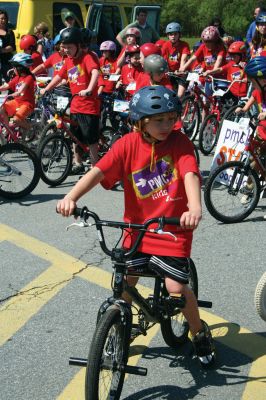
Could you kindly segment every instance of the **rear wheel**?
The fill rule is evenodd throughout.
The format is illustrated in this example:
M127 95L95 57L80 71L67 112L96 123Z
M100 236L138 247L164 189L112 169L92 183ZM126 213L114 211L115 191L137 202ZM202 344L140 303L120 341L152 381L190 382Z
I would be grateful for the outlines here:
M90 348L86 373L85 384L85 400L108 400L106 399L118 400L120 397L125 377L125 366L127 365L130 339L131 325L131 317L129 313L125 313L122 318L120 309L115 306L111 306L101 317L96 326L96 328Z
M218 134L219 122L217 119L217 115L215 114L209 114L204 120L201 126L201 128L199 134L199 148L204 155L207 155L211 153L217 142L218 138Z
M15 199L20 198L32 192L39 182L40 177L40 173L38 159L34 152L24 145L19 143L9 143L0 147L0 196L9 199Z
M241 118L251 118L251 114L249 111L245 113L235 113L235 110L240 106L238 105L234 105L226 111L219 125L219 128L217 133L219 137L222 126L224 121L227 120L238 123L239 122Z
M188 340L189 327L188 323L182 313L180 309L177 314L161 322L161 329L162 335L164 340L167 345L173 348L177 348ZM198 281L196 268L194 262L190 258L189 275L189 286L192 289L197 299L198 295ZM169 296L165 287L165 296Z
M69 175L72 168L72 151L69 143L62 135L58 134L51 134L44 138L39 145L38 150L38 156L40 161L41 173L41 177L44 182L52 186L56 186L62 183L67 177Z
M181 118L183 123L183 128L186 134L192 141L195 140L198 132L201 120L201 116L199 104L196 102L194 96L188 95L183 98L182 103L182 114Z
M245 166L243 162L235 161L227 162L213 171L210 175L205 185L204 198L206 206L211 215L218 220L225 223L233 223L240 222L246 218L254 209L258 204L260 193L260 181L256 172L248 166ZM250 188L249 192L246 188Z

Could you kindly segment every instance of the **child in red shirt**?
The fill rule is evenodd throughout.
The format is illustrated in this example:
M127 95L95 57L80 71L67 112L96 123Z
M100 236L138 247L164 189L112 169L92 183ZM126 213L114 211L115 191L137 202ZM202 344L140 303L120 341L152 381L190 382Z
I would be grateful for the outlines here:
M115 54L116 52L116 46L114 42L110 41L103 41L100 46L100 51L102 52L102 56L99 61L100 63L100 73L98 81L98 94L100 95L101 93L110 94L112 93L115 87L116 83L115 81L109 81L110 74L115 74L117 71L117 66Z
M73 134L79 138L82 143L89 145L92 165L96 163L98 159L99 124L100 108L100 100L98 96L97 85L99 70L99 63L96 55L90 52L84 53L82 46L83 43L80 29L74 27L64 29L61 34L61 38L67 57L63 66L59 72L45 88L41 90L41 95L57 86L64 78L68 81L72 96L78 94L73 99L70 106L71 118L77 122L78 127L73 129ZM77 145L74 145L74 158L75 164L72 170L72 174L80 174L86 170L82 162L81 154L79 153Z
M232 43L227 51L232 59L231 61L221 67L211 70L207 70L203 75L207 76L208 75L215 75L218 73L226 73L226 79L231 82L238 81L243 81L241 82L236 82L231 85L229 90L233 96L237 99L240 97L247 97L247 77L244 71L246 64L246 48L245 43L241 41L237 41Z
M140 47L137 45L130 45L132 46L127 46L125 50L125 54L129 56L129 63L122 66L121 73L121 77L117 84L117 89L122 85L126 86L126 100L130 100L130 99L136 90L136 81L139 75L143 70L140 61Z
M10 64L14 67L15 77L11 80L0 87L0 91L12 90L13 94L9 96L14 98L5 102L0 109L1 116L7 125L9 117L13 117L13 120L16 125L28 131L32 127L25 119L34 111L35 103L34 91L35 79L30 70L30 66L33 64L30 55L19 53L11 57Z
M124 64L128 62L127 54L126 53L126 49L128 46L137 45L139 46L140 45L141 33L139 29L135 27L131 27L133 28L128 28L125 34L126 43L125 44L117 58L117 64L118 68L121 68Z
M168 63L170 73L171 72L178 72L180 68L182 68L188 59L190 55L190 50L189 45L187 42L180 40L181 34L181 28L180 24L176 22L171 22L166 27L166 33L168 37L168 41L165 42L162 47L162 55ZM186 81L179 77L177 89L178 91L178 96L181 98L184 94L187 86Z
M165 59L161 56L157 54L152 54L154 55L150 55L144 59L144 72L139 73L136 83L136 91L143 87L148 86L159 85L167 87L169 89L173 89L173 87L168 76L165 74L168 70L168 65Z
M31 72L32 71L37 67L43 63L42 57L40 53L36 51L37 47L37 42L36 38L32 35L23 35L20 41L20 49L24 51L27 54L31 55L31 57L33 61L32 65L30 68ZM38 75L47 76L47 74L43 72L39 72Z
M47 70L51 68L53 69L53 77L57 75L61 69L64 63L66 56L63 45L61 41L59 33L54 39L53 44L54 42L54 48L55 52L48 57L43 63L39 65L35 68L32 71L33 74L37 75L42 71Z
M262 12L257 15L255 22L256 22L256 29L253 37L250 44L250 54L251 58L253 58L259 56L266 56L266 12Z
M202 215L200 195L200 177L192 145L186 136L172 131L174 124L181 114L181 104L176 94L172 91L161 86L148 86L137 91L130 102L130 118L134 122L135 132L125 136L118 140L101 160L97 164L94 169L84 176L66 196L57 205L57 210L64 216L70 216L73 212L80 197L101 182L104 187L109 189L118 181L122 180L124 184L125 207L124 222L142 224L148 219L161 216L170 217L180 217L181 228L170 225L164 228L173 234L176 239L169 235L160 235L149 232L144 236L134 260L129 260L130 266L134 264L144 269L151 268L164 277L168 292L173 299L180 294L184 295L187 303L182 311L189 325L196 354L203 367L207 367L215 362L215 350L210 331L207 324L200 319L197 303L194 293L187 284L189 280L189 261L193 231L198 225ZM123 247L131 248L136 238L136 234L132 230L126 232ZM129 285L137 284L134 278L128 276L127 281Z

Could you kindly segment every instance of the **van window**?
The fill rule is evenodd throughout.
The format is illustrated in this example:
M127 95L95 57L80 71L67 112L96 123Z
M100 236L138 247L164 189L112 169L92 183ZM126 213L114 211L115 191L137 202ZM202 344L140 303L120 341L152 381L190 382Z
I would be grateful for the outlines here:
M60 30L64 28L65 27L64 22L64 15L69 11L70 11L75 15L78 27L84 27L84 24L81 10L79 5L78 4L70 3L54 3L53 6L53 36L54 36L61 31Z
M97 33L97 43L100 44L104 41L109 40L115 41L116 36L122 29L122 21L120 12L119 7L110 5L97 4L93 4L90 11L89 18L87 22L87 27Z
M17 19L19 7L19 3L17 2L2 2L1 0L0 7L0 8L4 10L8 13L9 19L9 27L12 29L16 29L17 23Z

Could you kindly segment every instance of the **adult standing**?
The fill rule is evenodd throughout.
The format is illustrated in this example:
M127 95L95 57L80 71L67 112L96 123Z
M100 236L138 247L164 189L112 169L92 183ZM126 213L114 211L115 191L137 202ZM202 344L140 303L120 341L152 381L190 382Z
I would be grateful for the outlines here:
M12 57L12 53L16 50L14 32L10 29L8 29L8 14L4 9L0 9L0 64L1 68L0 77L0 83L3 77L7 82L9 79L7 75L7 71L11 68L9 61Z
M148 13L146 9L144 8L138 8L137 11L136 17L136 21L128 25L120 32L117 34L116 39L123 48L125 45L124 38L125 40L125 34L128 29L128 28L135 27L139 29L141 33L141 38L140 45L144 44L145 43L155 43L160 38L157 32L147 23L147 19Z
M261 5L257 5L255 9L254 10L254 21L250 24L246 34L246 43L247 41L248 45L251 45L251 42L254 35L256 31L256 19L259 13L264 12L266 11L266 8Z

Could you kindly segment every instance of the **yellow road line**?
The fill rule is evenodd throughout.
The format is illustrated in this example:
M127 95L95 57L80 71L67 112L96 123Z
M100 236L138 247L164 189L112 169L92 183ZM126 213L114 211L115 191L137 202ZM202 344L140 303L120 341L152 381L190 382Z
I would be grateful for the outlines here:
M74 274L82 270L78 276L90 282L110 290L110 280L111 274L97 267L89 266L85 270L86 264L49 245L0 223L0 241L7 240L37 256L48 261L52 264L47 270L34 280L29 283L22 291L39 286L50 284L52 288L50 292L45 290L41 295L28 297L23 300L22 296L15 297L3 305L0 315L0 326L4 326L5 332L0 335L0 346L19 329L45 304L67 284L67 280ZM212 327L213 336L217 340L231 348L251 358L253 362L242 399L247 400L251 399L264 400L266 396L266 386L265 382L266 360L265 352L266 346L266 339L243 328L242 328L206 311L201 311L201 315ZM75 400L77 399L77 393L80 389L80 383L84 377L84 368L83 371L77 374L71 382L75 388ZM148 342L144 342L143 337L139 339L142 345L147 346L153 336L152 334L144 338ZM62 400L70 397L62 397L68 387L70 383L61 394L58 399ZM132 359L133 365L138 362L140 355L136 355L136 359ZM150 289L139 286L141 291L145 290L149 293ZM16 320L10 324L6 321L12 320ZM38 288L35 293L38 294Z

